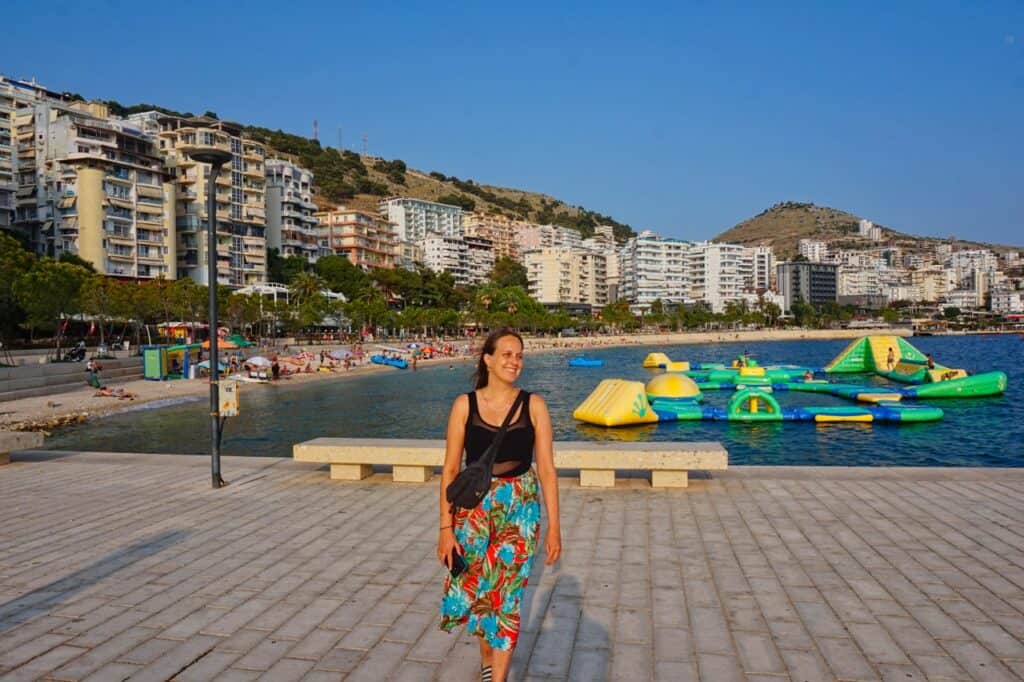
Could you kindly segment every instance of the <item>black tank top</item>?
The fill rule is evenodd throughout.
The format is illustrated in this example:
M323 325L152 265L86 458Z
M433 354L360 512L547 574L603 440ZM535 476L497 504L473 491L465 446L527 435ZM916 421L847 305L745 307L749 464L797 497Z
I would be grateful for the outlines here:
M514 414L495 460L495 471L501 472L498 476L509 478L518 476L527 472L532 464L535 434L529 411L530 393L522 391L524 398L518 417ZM501 425L492 425L483 420L478 409L476 392L472 391L468 393L469 405L469 414L466 425L465 440L466 464L470 464L479 459L490 445ZM498 464L504 462L517 462L516 467L504 472Z

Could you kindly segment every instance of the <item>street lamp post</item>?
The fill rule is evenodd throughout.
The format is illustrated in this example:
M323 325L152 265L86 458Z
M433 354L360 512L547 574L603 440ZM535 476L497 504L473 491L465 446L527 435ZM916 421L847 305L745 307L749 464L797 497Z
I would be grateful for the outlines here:
M210 165L207 194L208 194L207 207L208 216L207 227L208 235L207 246L209 301L210 381L211 455L212 488L224 487L226 483L221 476L220 459L220 446L222 425L219 408L219 373L217 287L218 283L217 266L216 209L216 179L223 165L231 160L232 154L226 150L210 147L195 150L189 154L193 160Z

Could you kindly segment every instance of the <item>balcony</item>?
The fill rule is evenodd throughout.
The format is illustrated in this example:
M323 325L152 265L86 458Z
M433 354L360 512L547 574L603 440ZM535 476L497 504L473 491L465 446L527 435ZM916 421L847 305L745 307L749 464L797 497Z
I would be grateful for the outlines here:
M130 262L135 262L134 254L129 250L127 251L108 251L106 255L109 260L125 261Z

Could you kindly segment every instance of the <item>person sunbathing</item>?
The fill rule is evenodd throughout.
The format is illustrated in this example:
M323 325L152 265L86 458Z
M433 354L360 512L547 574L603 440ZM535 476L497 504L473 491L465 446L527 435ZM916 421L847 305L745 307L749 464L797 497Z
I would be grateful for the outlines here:
M110 389L106 387L102 387L98 391L94 393L94 397L113 397L122 400L126 399L133 400L137 397L137 394L133 393L122 388Z

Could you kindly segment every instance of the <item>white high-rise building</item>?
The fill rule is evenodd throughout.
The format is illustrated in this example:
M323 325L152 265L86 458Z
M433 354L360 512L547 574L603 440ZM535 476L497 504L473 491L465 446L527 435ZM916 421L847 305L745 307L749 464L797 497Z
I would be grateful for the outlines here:
M758 246L745 249L744 258L749 261L750 279L744 283L745 288L757 291L765 291L771 289L775 266L773 250L771 246Z
M811 262L826 262L828 259L828 248L825 242L807 239L801 239L799 242L799 254Z
M400 241L420 242L430 235L438 235L457 238L463 236L463 211L460 207L417 199L397 197L380 202L380 211L396 228Z
M600 307L608 303L607 276L607 255L602 252L570 248L548 247L524 252L524 258L529 284L529 292L532 297L544 304L587 304Z
M690 286L688 260L691 243L681 240L661 237L651 231L645 231L628 240L620 252L620 273L621 281L619 299L631 301L635 310L648 310L653 301L659 300L667 304L680 304L692 302L689 292Z
M298 256L314 263L320 255L325 255L331 251L320 246L320 232L318 220L314 215L318 209L312 198L313 174L308 170L282 159L268 159L265 163L266 181L267 249L277 249L281 257Z
M724 311L726 303L740 300L747 282L753 279L750 261L745 259L746 248L736 244L705 242L699 242L691 246L688 254L690 291L692 298L698 301L705 301L716 314Z
M576 229L555 225L532 225L521 229L519 235L520 248L523 250L543 248L582 248L582 236Z
M466 261L465 268L467 285L472 285L481 283L487 280L494 269L497 258L493 242L485 237L467 235L462 238L466 245Z
M467 270L468 260L468 247L464 238L453 236L443 236L435 234L425 238L421 242L423 250L423 264L428 268L436 272L446 272L452 274L456 285L464 286L469 283L469 274Z

